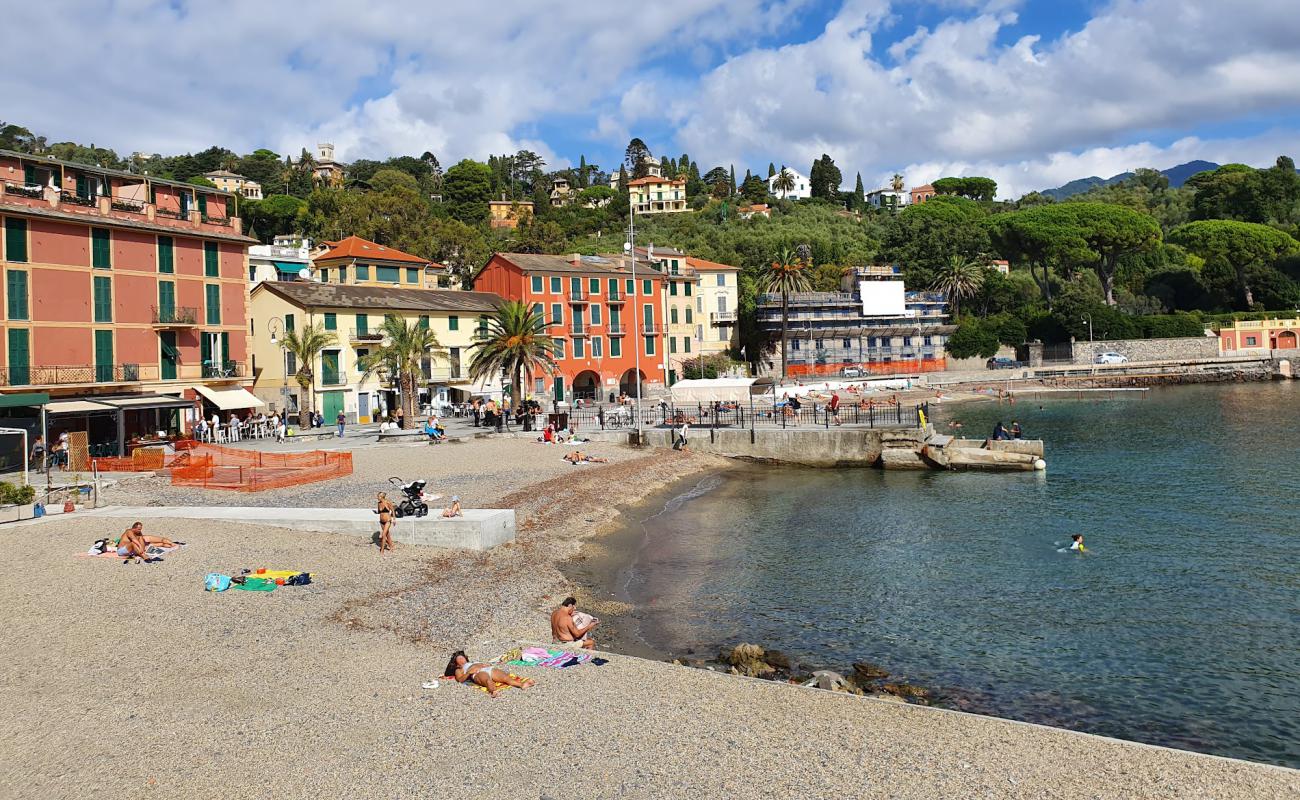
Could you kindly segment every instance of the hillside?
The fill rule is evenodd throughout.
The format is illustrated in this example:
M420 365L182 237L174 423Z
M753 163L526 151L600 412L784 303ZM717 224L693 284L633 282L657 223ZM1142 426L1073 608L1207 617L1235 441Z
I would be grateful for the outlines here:
M1133 176L1133 172L1124 172L1106 179L1095 176L1073 180L1059 187L1043 190L1041 194L1050 196L1059 201L1087 191L1097 186L1119 183ZM1169 180L1171 188L1180 188L1189 177L1200 172L1216 169L1219 165L1215 163L1201 160L1194 160L1161 171Z

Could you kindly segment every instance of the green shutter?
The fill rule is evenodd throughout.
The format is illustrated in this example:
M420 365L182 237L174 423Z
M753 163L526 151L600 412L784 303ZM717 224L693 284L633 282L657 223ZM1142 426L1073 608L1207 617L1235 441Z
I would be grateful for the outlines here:
M347 272L346 267L340 266L338 269L338 282L342 284L346 284L347 280Z
M691 341L690 337L683 337L683 348L685 353L691 353Z
M324 314L324 329L328 331L337 331L337 314L328 312Z
M9 328L8 333L8 385L24 385L30 383L30 355L29 334L28 330Z
M400 282L400 269L396 267L386 266L376 266L376 281L383 283L393 283L395 284Z
M198 209L202 217L206 217L208 212L207 205L207 195L198 193L197 198Z
M172 237L168 236L157 236L157 246L158 272L169 274L174 273L174 243Z
M221 332L220 337L223 375L228 374L233 367L233 361L230 356L230 336L229 332Z
M672 337L668 337L670 348L670 354L675 354L677 351L677 337Z
M76 177L76 193L79 198L91 198L91 187L87 176L79 173Z
M220 277L219 269L218 246L216 242L204 242L205 272L205 276L210 277Z
M643 288L642 286L644 296L652 296L652 290L653 281L650 279L644 279L643 282Z
M370 277L370 272L369 265L365 264L356 264L356 273L355 273L357 282L369 281Z
M692 296L692 285L689 281L685 285L685 296Z
M109 230L100 228L92 228L92 268L111 268L111 239Z
M600 280L597 278L590 278L589 281L589 289L591 294L598 294L600 291Z
M177 334L173 331L160 331L161 375L162 380L175 380L178 376L178 370L179 352L177 346Z
M35 185L39 183L36 169L33 165L25 164L24 167L24 183L27 185Z
M448 321L449 331L459 331L459 319L457 315L452 315L448 317Z
M10 262L19 263L24 263L28 260L27 237L27 227L26 220L7 216L5 220L5 259Z
M285 332L295 332L295 319L294 314L285 314Z
M416 284L420 283L419 276L419 268L406 268L406 279L407 283Z
M677 289L677 283L669 281L669 292L670 296L675 296L678 294Z
M96 380L100 382L111 382L114 378L113 364L114 360L113 337L113 330L95 330L94 335L94 349Z
M430 326L430 317L427 315L420 315L418 322L418 327L423 330L429 330Z
M205 332L200 332L199 336L201 348L201 360L204 370L204 377L209 377L210 373L206 369L211 366L212 359L211 336Z
M11 320L28 320L28 301L27 272L20 270L7 270L6 278L7 318Z
M610 357L621 357L621 338L615 337L610 337Z
M357 333L363 335L368 334L368 314L360 313L355 315L355 322Z
M206 324L211 325L217 325L221 324L221 308L220 285L210 284L205 286L206 304Z
M323 385L337 385L340 383L338 357L338 351L326 351L321 354L322 365L321 374L321 380Z
M109 323L113 322L112 291L112 285L110 277L93 277L93 321L97 323Z
M158 322L175 322L175 284L171 281L158 281Z

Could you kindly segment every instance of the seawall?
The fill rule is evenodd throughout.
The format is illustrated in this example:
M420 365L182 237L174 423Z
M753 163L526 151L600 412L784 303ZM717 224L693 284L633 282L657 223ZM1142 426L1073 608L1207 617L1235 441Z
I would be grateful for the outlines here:
M689 431L689 448L694 451L730 457L795 464L813 467L869 467L879 463L882 450L895 447L919 449L925 436L921 429L816 428L810 426L804 429L794 428L778 429L694 428ZM666 428L643 429L643 445L667 448L672 447L674 431ZM583 433L593 440L627 442L634 436L625 430Z

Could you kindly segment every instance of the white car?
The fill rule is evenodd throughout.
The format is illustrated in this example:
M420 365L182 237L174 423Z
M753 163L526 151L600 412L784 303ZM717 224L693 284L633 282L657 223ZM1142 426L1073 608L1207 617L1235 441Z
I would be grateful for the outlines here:
M858 367L846 367L841 370L842 377L849 378L858 378L863 376L863 370Z
M1127 363L1129 359L1125 356L1117 352L1110 351L1097 354L1094 359L1094 364L1120 364Z

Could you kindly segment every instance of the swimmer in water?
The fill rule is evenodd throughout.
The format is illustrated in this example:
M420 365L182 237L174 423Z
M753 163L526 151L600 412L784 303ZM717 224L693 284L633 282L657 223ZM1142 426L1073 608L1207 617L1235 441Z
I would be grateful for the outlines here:
M1083 534L1072 534L1072 543L1069 549L1081 553L1087 552L1084 546L1083 538Z

